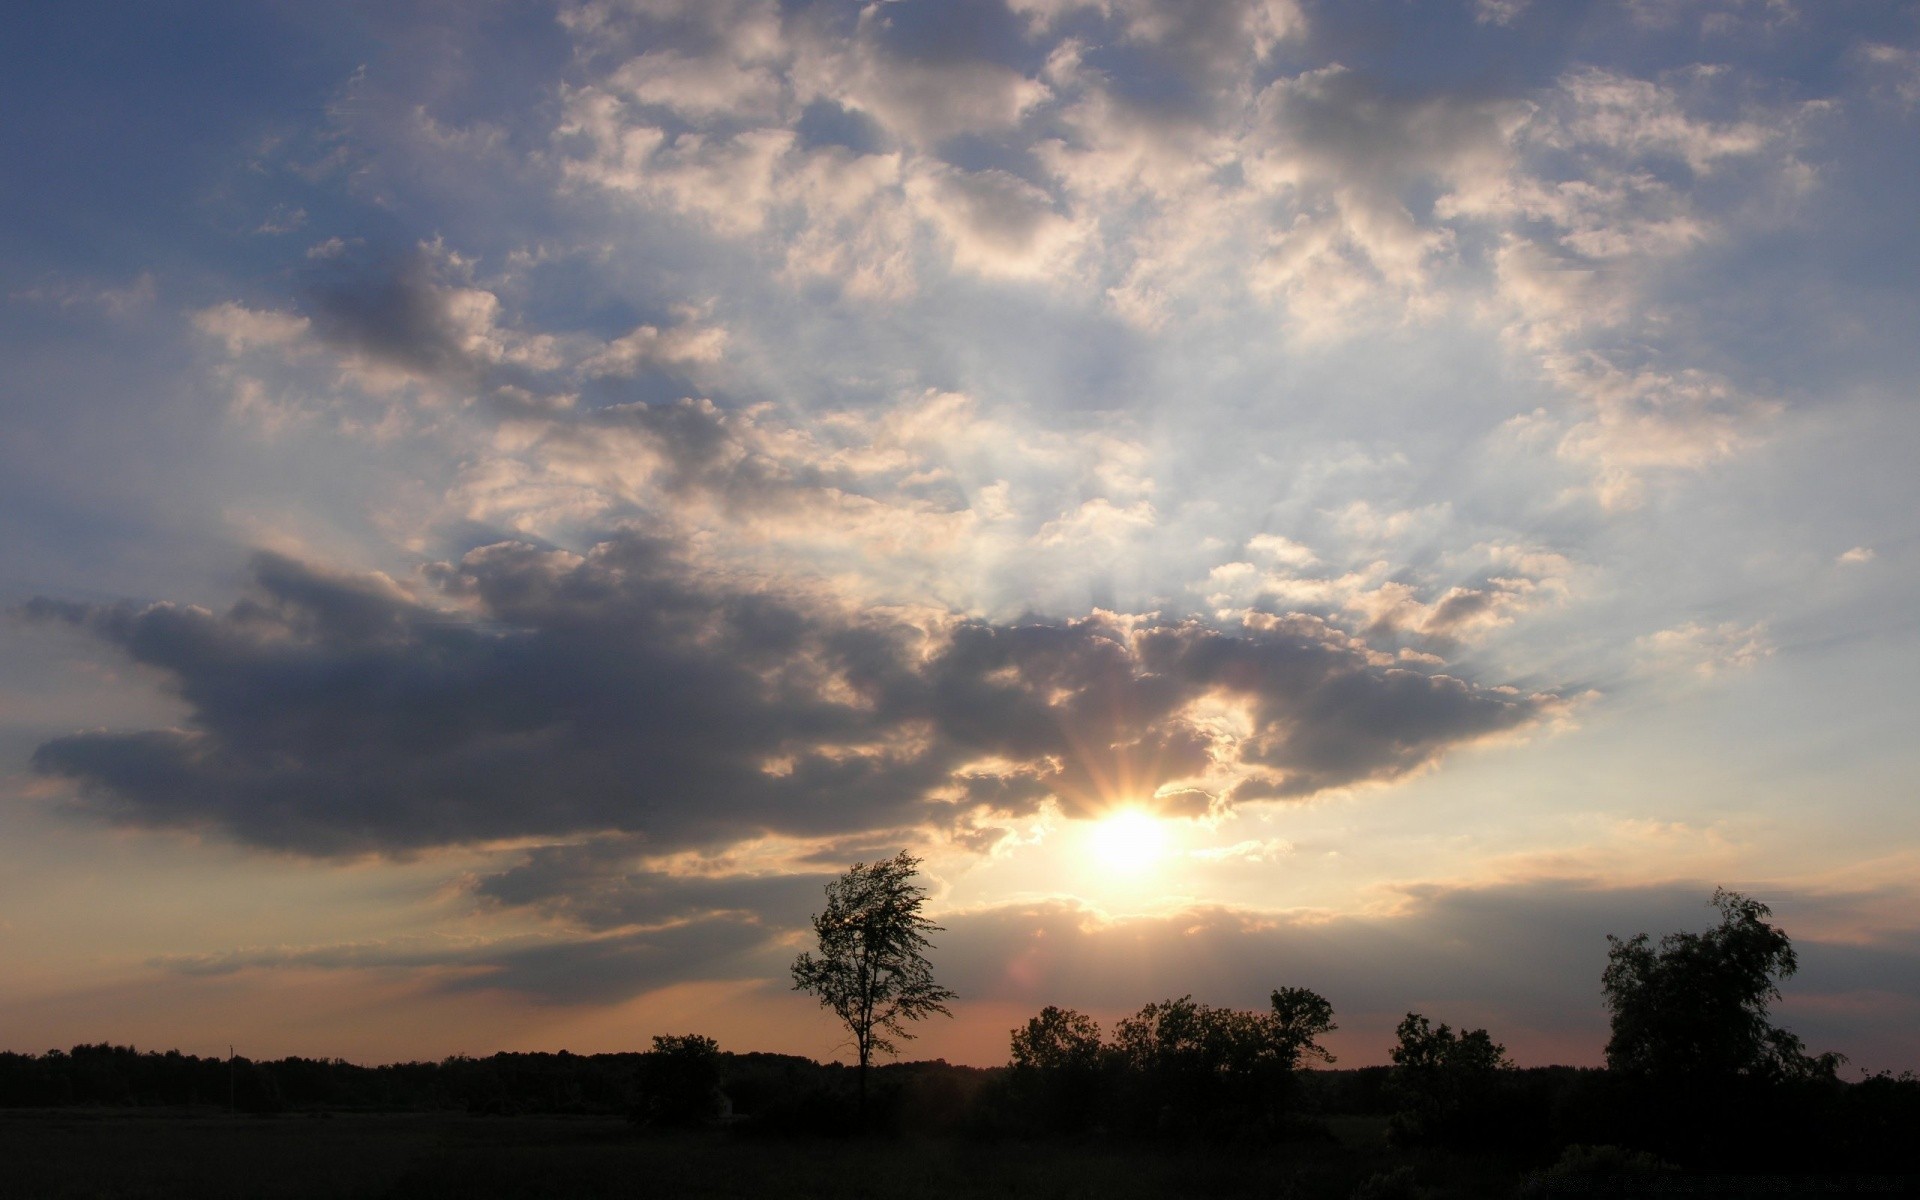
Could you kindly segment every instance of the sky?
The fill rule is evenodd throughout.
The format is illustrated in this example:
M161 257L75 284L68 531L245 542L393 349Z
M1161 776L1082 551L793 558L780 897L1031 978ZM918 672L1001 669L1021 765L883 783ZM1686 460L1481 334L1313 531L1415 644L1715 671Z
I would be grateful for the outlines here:
M922 861L936 977L961 997L907 1056L1004 1063L1008 1030L1051 1003L1114 1019L1169 996L1253 1009L1283 985L1328 996L1341 1066L1382 1062L1403 1013L1487 1030L1524 1064L1601 1061L1606 936L1706 929L1716 885L1766 901L1800 953L1776 1017L1849 1070L1920 1069L1919 545L1920 7L1841 0L881 0L592 0L319 4L196 2L36 5L0 56L0 1030L0 1048L34 1052L88 1041L384 1061L520 1050L642 1049L652 1034L702 1032L729 1048L845 1058L846 1032L787 976L836 872L907 849Z

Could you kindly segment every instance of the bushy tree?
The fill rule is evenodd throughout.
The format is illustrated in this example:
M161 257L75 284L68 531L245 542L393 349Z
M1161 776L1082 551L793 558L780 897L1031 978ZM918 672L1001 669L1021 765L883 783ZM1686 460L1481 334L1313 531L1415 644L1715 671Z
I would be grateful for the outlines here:
M1310 990L1289 988L1274 991L1268 1013L1214 1008L1185 997L1148 1005L1116 1027L1113 1053L1146 1105L1135 1104L1134 1120L1138 1124L1150 1114L1155 1127L1167 1132L1186 1127L1221 1130L1272 1122L1288 1109L1293 1073L1307 1056L1331 1062L1333 1057L1316 1039L1334 1028L1331 1005Z
M633 1117L647 1123L669 1126L703 1125L718 1118L725 1109L718 1042L711 1038L691 1035L654 1036L651 1052L642 1057L639 1071L640 1100Z
M1397 1028L1398 1043L1388 1052L1392 1067L1388 1087L1398 1106L1390 1122L1389 1135L1398 1144L1409 1145L1432 1141L1458 1143L1480 1141L1489 1131L1482 1127L1493 1118L1493 1104L1502 1074L1514 1068L1502 1044L1494 1041L1485 1029L1455 1031L1445 1023L1435 1026L1425 1016L1409 1012Z
M1268 1040L1275 1048L1275 1053L1288 1060L1289 1069L1298 1069L1303 1059L1312 1058L1331 1064L1335 1058L1317 1039L1336 1029L1331 1002L1307 988L1282 987L1273 991L1270 998L1271 1014L1266 1018Z
M906 1024L936 1014L952 1016L945 1003L956 994L936 983L924 951L933 947L926 934L941 929L920 914L926 894L916 881L919 860L903 850L895 857L870 864L858 863L826 886L827 908L813 918L819 953L805 952L792 965L793 988L815 994L850 1030L857 1056L860 1105L864 1121L870 1061L874 1053L895 1053L895 1039L911 1040Z
M1746 1077L1775 1080L1831 1076L1842 1060L1836 1055L1808 1056L1799 1038L1769 1022L1769 1004L1780 997L1778 982L1794 974L1798 962L1786 932L1765 920L1772 911L1762 902L1723 888L1715 891L1711 902L1720 914L1719 924L1704 933L1670 933L1655 947L1645 933L1624 940L1611 935L1603 988L1611 1019L1611 1036L1605 1051L1609 1068L1630 1076L1695 1080Z
M1011 1065L1016 1070L1089 1071L1098 1070L1103 1050L1099 1024L1092 1019L1074 1010L1047 1006L1023 1028L1011 1031Z
M1022 1028L1011 1031L1011 1069L1008 1086L1016 1118L1024 1132L1081 1132L1094 1123L1106 1093L1107 1055L1099 1026L1093 1019L1073 1010L1048 1006Z

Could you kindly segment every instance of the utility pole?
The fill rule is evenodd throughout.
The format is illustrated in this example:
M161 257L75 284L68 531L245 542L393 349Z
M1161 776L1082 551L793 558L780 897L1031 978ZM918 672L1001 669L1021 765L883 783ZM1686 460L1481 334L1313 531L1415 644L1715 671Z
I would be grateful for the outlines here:
M230 1116L235 1110L234 1047L230 1043L228 1061L229 1106Z

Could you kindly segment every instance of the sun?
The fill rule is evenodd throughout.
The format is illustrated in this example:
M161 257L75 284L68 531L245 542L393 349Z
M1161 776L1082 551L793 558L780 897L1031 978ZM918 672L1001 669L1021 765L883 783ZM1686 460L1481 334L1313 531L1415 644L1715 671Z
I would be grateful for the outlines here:
M1166 852L1167 835L1163 824L1151 814L1138 809L1123 809L1100 820L1091 830L1088 845L1091 854L1107 871L1123 874L1137 874L1147 870L1159 862Z

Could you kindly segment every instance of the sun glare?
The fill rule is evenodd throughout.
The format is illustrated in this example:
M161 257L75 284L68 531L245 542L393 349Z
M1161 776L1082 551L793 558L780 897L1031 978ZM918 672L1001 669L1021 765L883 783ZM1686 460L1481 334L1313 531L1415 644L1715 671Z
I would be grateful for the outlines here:
M1130 874L1142 872L1155 865L1165 854L1167 837L1165 828L1158 819L1140 809L1126 809L1102 819L1092 828L1089 845L1092 856L1106 869L1112 872Z

